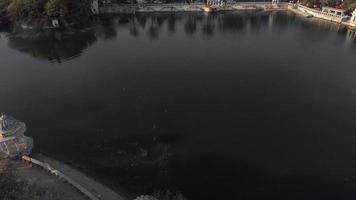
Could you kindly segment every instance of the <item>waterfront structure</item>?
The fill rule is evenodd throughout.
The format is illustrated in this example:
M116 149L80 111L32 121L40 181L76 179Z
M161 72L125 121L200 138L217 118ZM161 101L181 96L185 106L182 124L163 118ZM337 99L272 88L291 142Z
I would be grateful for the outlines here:
M329 7L322 7L322 13L327 14L331 16L344 17L346 16L345 12L346 12L345 10Z
M59 19L52 19L52 27L57 28L60 26L59 23Z
M9 158L13 158L25 155L29 155L34 145L33 143L33 139L24 135L26 131L26 125L22 122L21 122L10 116L1 114L0 117L0 159Z
M345 14L345 10L338 9L329 7L324 7L320 10L315 9L311 8L298 4L297 7L298 10L307 15L311 15L311 16L323 19L334 22L340 23L345 22L347 21L349 17Z
M140 12L184 12L197 11L211 12L222 11L245 10L282 10L295 12L296 14L308 17L313 17L350 26L356 27L356 9L352 14L352 16L348 16L345 11L345 10L328 7L324 7L321 9L310 8L297 3L292 3L282 2L279 0L272 0L268 2L235 2L228 0L208 0L204 3L193 3L189 4L181 3L177 3L143 4L132 5L120 4L116 5L110 4L111 0L102 0L98 3L99 0L93 0L92 5L92 12L97 14L101 13L106 14L110 14ZM147 2L144 0L137 0L140 2Z
M349 25L356 26L356 8L352 13L352 15L349 23L351 24Z
M92 14L99 14L99 0L92 0L91 7Z
M220 7L224 6L224 2L225 4L224 0L207 0L207 6L212 7Z

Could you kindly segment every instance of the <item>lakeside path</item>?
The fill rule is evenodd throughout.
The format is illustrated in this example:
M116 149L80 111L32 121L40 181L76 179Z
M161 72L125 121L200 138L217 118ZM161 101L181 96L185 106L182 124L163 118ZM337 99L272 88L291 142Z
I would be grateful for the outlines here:
M98 199L107 200L127 200L128 198L120 195L116 193L112 190L79 171L65 164L45 156L40 154L37 154L33 157L38 160L39 160L43 163L49 164L52 168L59 171L72 180L77 184L84 188L88 191Z

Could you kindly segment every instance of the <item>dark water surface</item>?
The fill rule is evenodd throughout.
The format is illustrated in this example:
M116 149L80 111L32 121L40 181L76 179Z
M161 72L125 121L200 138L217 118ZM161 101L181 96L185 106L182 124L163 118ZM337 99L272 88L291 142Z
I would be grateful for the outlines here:
M191 13L103 17L90 28L79 32L51 33L36 37L4 33L0 33L0 110L26 122L29 128L28 135L35 138L36 152L41 152L60 160L70 163L101 181L132 196L143 194L167 195L168 190L173 194L182 194L187 198L195 200L212 199L324 199L356 199L356 43L352 31L334 24L306 19L285 13L222 13L214 15Z

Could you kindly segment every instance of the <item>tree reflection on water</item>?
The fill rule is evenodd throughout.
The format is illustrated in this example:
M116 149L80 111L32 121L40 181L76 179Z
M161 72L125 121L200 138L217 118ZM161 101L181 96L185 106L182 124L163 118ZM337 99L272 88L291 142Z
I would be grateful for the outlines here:
M59 32L49 32L32 35L10 35L9 40L9 47L34 57L60 63L81 56L84 51L95 43L98 39L103 40L109 40L116 39L119 31L124 31L133 37L140 37L152 40L158 40L162 34L167 34L172 35L183 32L186 36L203 36L209 38L213 37L217 33L228 34L233 35L237 33L250 34L256 33L265 28L284 30L293 25L302 27L309 36L318 38L326 36L317 31L330 31L338 34L349 44L354 43L356 36L343 26L315 19L307 19L296 15L292 13L280 12L252 12L228 12L211 14L201 13L156 13L129 15L114 15L102 16L93 22L92 28L84 30L80 30Z
M17 50L23 53L28 54L36 58L48 60L52 62L56 62L60 63L63 61L70 60L80 56L83 52L86 49L96 42L97 38L93 29L78 33L67 33L55 32L51 33L41 34L37 36L24 36L14 35L9 37L9 47Z
M32 133L37 137L37 150L51 154L58 159L79 164L90 174L114 186L125 185L126 189L134 194L165 193L165 189L199 199L241 199L245 196L256 197L302 194L299 190L300 184L286 184L300 181L304 185L323 185L323 174L312 173L305 175L305 181L298 178L305 173L300 167L309 166L319 154L319 136L331 128L335 128L335 138L340 137L340 124L326 126L330 117L337 117L340 111L349 113L341 120L348 126L353 123L352 74L353 52L344 52L343 44L355 49L355 32L339 25L282 12L226 12L213 14L199 13L157 13L129 15L99 16L90 28L82 30L21 35L8 34L7 39L9 47L36 59L22 59L4 58L14 75L4 70L1 76L3 96L1 104L7 109L18 108L23 110L22 114L33 120L31 124ZM69 67L56 70L46 68L47 62L38 64L37 59L58 63ZM264 164L249 165L246 154ZM312 187L305 187L304 194L319 190ZM324 141L323 148L334 150L332 145ZM26 76L18 78L18 66ZM314 169L318 169L320 162L314 161ZM347 61L345 65L339 65L343 57ZM35 116L27 110L38 111ZM324 66L328 62L336 68ZM79 66L86 70L79 70L72 67ZM335 89L340 84L345 90ZM64 63L70 60L79 61L74 63ZM314 106L321 103L327 108ZM324 55L322 59L314 55L318 54ZM337 160L329 165L340 164ZM25 97L27 104L22 105ZM265 134L266 130L274 134ZM5 48L5 53L12 53ZM347 167L350 160L345 161ZM352 149L351 141L348 147Z

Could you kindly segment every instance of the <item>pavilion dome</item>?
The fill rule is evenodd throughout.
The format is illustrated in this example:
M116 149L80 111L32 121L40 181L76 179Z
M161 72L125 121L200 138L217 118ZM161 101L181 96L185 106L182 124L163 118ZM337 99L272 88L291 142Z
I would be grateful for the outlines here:
M26 130L26 125L22 122L19 121L12 117L7 115L1 114L0 117L0 136L4 137L15 136L19 134L23 134Z

